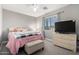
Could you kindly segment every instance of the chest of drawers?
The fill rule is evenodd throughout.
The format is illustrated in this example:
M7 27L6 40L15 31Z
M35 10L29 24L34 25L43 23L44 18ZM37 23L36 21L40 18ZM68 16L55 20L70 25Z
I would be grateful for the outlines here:
M75 52L76 52L77 48L77 42L76 44L77 41L76 34L63 34L54 32L53 35L53 44L64 48L69 49Z

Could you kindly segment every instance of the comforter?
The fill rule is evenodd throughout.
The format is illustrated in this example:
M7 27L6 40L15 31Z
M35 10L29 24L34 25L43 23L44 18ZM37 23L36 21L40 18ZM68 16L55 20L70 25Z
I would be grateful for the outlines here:
M20 47L23 47L25 44L35 40L40 40L44 39L44 36L41 34L34 35L30 36L27 36L22 38L18 38L18 39L14 37L15 36L11 33L9 33L8 36L8 42L6 46L9 50L11 53L11 54L15 54L14 55L18 53Z

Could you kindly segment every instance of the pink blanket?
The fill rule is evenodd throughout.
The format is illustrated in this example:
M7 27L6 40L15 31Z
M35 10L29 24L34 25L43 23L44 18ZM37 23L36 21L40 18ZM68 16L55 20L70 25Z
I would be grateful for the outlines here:
M11 54L15 54L18 53L19 48L24 46L24 44L25 44L32 41L42 39L44 39L43 35L40 34L31 36L26 37L18 39L15 38L12 34L13 33L9 33L8 37L9 39L9 40L6 46L9 50L11 53Z

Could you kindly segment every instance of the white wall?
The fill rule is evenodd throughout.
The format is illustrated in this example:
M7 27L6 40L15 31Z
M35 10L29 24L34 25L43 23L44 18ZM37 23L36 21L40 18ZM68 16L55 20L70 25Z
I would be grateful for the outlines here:
M43 27L42 29L42 20L43 18L42 17L38 17L37 20L37 26L39 29L39 31L42 31Z
M28 26L29 27L33 25L36 25L36 18L29 16L17 13L6 10L3 10L3 30L4 30L11 27L16 26L20 26L27 27Z
M1 40L2 28L2 8L0 4L0 40Z

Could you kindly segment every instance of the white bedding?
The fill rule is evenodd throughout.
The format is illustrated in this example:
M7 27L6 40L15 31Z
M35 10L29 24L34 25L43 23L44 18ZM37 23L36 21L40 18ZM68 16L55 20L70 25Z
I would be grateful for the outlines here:
M12 32L12 34L13 34L15 38L21 38L21 36L28 36L32 34L32 35L37 34L41 34L39 32L29 31L25 32Z

